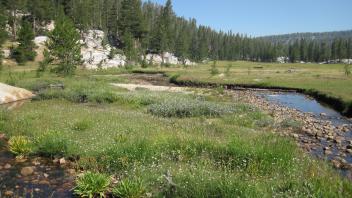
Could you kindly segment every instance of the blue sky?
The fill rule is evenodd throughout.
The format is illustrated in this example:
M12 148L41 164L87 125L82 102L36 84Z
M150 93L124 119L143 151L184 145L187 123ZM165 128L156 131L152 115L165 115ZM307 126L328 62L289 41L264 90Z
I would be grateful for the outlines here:
M249 35L256 36L279 34L301 32L318 32L329 31L348 30L352 29L352 0L173 0L173 4L174 10L178 16L183 16L187 18L195 18L199 24L207 25L217 30L222 30L226 31L231 30L234 32L244 33ZM164 4L167 0L150 0L159 3Z

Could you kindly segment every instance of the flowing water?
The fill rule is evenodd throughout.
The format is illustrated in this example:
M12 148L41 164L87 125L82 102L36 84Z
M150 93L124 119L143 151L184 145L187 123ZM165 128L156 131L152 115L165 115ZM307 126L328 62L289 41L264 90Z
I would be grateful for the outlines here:
M342 142L340 143L323 138L317 139L316 146L311 150L311 154L317 157L333 161L334 159L338 159L346 164L352 164L352 154L345 151L346 147L351 147L352 139L352 131L350 127L348 131L341 131L341 126L352 126L352 120L343 116L339 113L332 109L320 103L314 99L302 94L291 92L286 93L261 93L261 96L265 97L269 101L276 104L298 110L298 111L311 114L317 120L322 121L326 121L330 122L335 127L334 136L338 136L342 137ZM344 175L350 178L352 174L350 169L346 168L342 168L338 170ZM327 154L325 148L331 148L331 152Z

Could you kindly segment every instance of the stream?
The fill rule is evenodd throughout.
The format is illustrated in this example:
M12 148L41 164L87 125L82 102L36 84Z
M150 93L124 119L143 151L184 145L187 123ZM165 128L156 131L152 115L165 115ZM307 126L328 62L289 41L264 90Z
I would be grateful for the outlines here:
M308 151L314 156L332 161L334 165L344 176L351 177L351 173L352 155L351 151L352 145L352 128L351 130L352 120L341 115L341 114L330 108L305 95L293 92L289 92L287 93L261 93L260 96L272 103L285 107L289 107L290 109L294 109L307 115L307 117L311 117L319 122L323 127L321 128L313 126L313 130L322 130L322 133L317 132L313 132L314 136L308 135L298 138L306 146L311 147ZM324 129L326 132L324 135Z
M0 197L23 197L27 198L38 197L56 198L67 197L72 197L72 191L74 178L73 169L69 169L65 163L65 165L51 162L53 161L46 158L36 157L25 159L16 159L14 155L9 152L6 147L6 140L3 136L0 140Z
M314 99L303 94L292 92L286 92L261 89L241 89L235 90L229 89L228 92L233 95L235 100L251 104L267 112L274 112L274 119L279 120L283 118L299 121L303 123L302 129L285 134L287 136L294 137L302 148L317 158L331 161L334 167L344 176L352 180L352 120L343 116L339 113ZM130 83L171 86L178 86L169 82L168 78L161 74L133 74L129 76Z

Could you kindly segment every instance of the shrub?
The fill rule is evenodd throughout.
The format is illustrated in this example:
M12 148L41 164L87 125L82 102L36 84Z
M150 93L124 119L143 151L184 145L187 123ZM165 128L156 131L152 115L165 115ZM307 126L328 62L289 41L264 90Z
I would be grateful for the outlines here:
M145 186L144 186L143 182L139 179L132 180L128 179L127 180L121 181L119 185L113 189L113 195L122 198L138 198L143 197L146 192Z
M90 121L86 120L81 120L83 121L76 122L73 126L72 128L77 131L84 131L90 128L92 124Z
M103 90L104 91L99 91L88 96L88 101L92 102L101 103L111 103L116 102L116 95L115 93L111 91Z
M232 67L232 64L230 64L226 67L225 74L228 78L230 75L230 71Z
M290 119L285 119L279 123L279 126L282 128L290 128L296 131L299 131L302 127L303 123L302 125L302 122Z
M20 64L24 64L27 61L33 61L35 59L36 53L35 51L30 51L26 49L22 48L18 47L20 48L13 49L11 53L11 57L16 60L16 62Z
M211 67L210 72L212 76L219 74L219 71L216 66L216 61L214 61Z
M68 141L65 137L61 136L58 132L48 132L48 133L44 135L39 138L38 139L36 143L37 147L38 153L44 156L52 157L56 155L62 156L68 153Z
M273 125L274 121L272 118L268 117L264 118L263 118L256 121L255 124L257 127L269 127Z
M181 118L185 117L208 116L219 116L228 113L232 113L235 111L235 107L231 105L220 104L212 102L204 101L194 99L175 98L165 101L148 106L148 112L154 115L164 117L177 117Z
M8 143L9 146L9 150L14 154L20 156L22 156L30 154L33 150L33 146L32 142L28 137L22 136L15 136L11 137Z
M110 177L104 174L99 173L87 172L85 174L77 178L76 182L76 186L74 189L74 193L81 197L87 197L91 198L96 197L105 197L105 194L108 189L109 186L111 181Z
M139 91L134 92L118 93L116 95L116 101L119 101L120 103L129 104L133 104L139 106L144 106L153 104L158 103L169 100L176 97L181 98L192 98L190 97L191 96L172 93L160 92L153 92L141 90Z
M180 74L175 74L171 76L169 80L170 83L177 83L177 80L180 76Z
M350 76L352 72L351 70L351 66L347 64L344 66L344 72L346 76Z

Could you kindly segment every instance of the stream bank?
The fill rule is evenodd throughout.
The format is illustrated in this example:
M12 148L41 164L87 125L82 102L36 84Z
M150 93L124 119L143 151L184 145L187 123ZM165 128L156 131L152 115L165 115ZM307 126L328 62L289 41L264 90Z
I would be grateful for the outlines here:
M312 97L318 101L318 102L323 103L327 105L331 108L337 111L343 115L348 117L352 117L352 101L350 102L343 101L342 99L334 96L329 95L313 89L310 90L298 88L292 88L276 86L259 85L239 84L214 83L185 80L179 80L177 76L173 76L175 77L170 77L170 81L174 84L178 86L209 88L224 87L225 89L232 90L249 90L247 89L256 90L267 90L272 91L291 92L295 92L307 95ZM136 72L140 74L140 71ZM165 75L165 73L161 73Z
M299 146L312 155L321 159L331 161L334 167L340 171L343 175L352 180L352 120L343 116L334 110L321 104L313 98L291 89L285 88L275 88L265 89L261 88L245 87L232 85L228 86L224 86L226 93L231 96L235 102L241 102L253 105L269 114L273 117L275 125L287 121L293 120L300 123L299 127L289 127L285 129L279 127L273 126L274 131L280 135L294 138ZM145 84L149 84L158 86L160 81L164 81L163 85L170 80L163 74L157 73L145 74L139 72L136 74L132 74L129 78L131 82ZM207 88L213 88L219 86L214 84L190 83L183 83L171 78L171 82L166 85L171 86L196 87ZM151 81L148 79L154 79Z

